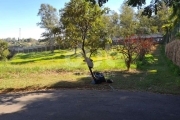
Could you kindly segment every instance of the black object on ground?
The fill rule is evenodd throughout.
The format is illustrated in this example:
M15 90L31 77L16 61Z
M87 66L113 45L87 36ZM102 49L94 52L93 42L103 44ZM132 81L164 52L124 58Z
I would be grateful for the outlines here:
M95 77L97 79L92 82L94 84L99 84L103 82L112 83L113 83L113 80L112 79L108 79L106 80L103 74L104 73L97 72L93 72L93 73Z

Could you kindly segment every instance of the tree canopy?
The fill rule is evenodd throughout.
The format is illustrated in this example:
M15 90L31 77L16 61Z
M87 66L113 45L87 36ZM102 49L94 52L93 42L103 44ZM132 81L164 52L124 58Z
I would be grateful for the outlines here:
M125 37L130 36L133 34L135 34L136 21L135 20L135 14L132 8L128 6L125 4L121 6L120 22L121 30L121 36Z
M55 8L52 6L48 4L41 4L38 14L38 16L42 17L41 18L41 22L39 22L36 24L42 28L46 28L44 29L50 30L57 26L59 21L57 12L56 8Z
M51 52L55 52L54 51L53 47L55 42L55 38L52 37L55 37L57 30L56 28L59 26L59 20L58 16L57 11L54 7L48 4L41 4L38 14L38 16L42 17L41 18L41 22L37 23L37 25L46 30L43 34L42 32L42 37L49 38L46 40L49 40L49 43L51 47Z
M158 11L164 7L162 5L164 2L167 7L171 7L173 8L173 12L171 16L171 18L177 17L175 18L175 22L176 24L178 20L179 22L180 16L180 1L178 0L151 0L150 4L143 8L145 9L143 10L142 14L147 16L150 17L151 17L153 13L157 14L157 10ZM129 6L141 8L144 4L145 5L147 0L126 0L126 1ZM107 0L98 0L99 7L100 6L101 6L105 3L109 1ZM96 4L96 0L86 0L91 2L95 4Z
M107 0L85 0L91 2L94 4L96 4L98 1L99 6L101 6L105 3L109 1Z

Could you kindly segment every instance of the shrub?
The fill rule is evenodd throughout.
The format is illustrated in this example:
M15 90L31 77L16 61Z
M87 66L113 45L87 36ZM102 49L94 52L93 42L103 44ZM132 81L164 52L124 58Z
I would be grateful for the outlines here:
M2 40L0 40L0 60L5 60L10 53L9 52L8 47L8 43Z

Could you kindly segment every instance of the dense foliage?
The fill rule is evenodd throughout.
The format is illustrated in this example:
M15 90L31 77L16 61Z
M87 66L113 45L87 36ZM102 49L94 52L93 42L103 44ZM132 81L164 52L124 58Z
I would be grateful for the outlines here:
M2 40L0 40L0 60L5 60L9 54L8 45L8 43Z

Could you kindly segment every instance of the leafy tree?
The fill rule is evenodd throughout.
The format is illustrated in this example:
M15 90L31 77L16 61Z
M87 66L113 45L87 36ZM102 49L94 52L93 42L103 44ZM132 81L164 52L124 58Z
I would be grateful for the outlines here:
M144 34L159 33L163 33L163 31L162 26L168 23L168 19L169 15L168 8L167 10L166 6L164 6L164 9L159 10L156 15L155 15L150 18L146 17L148 16L143 16L142 13L144 11L140 10L139 9L137 16L136 14L136 19L138 20L137 24L136 33L139 34Z
M109 0L85 0L91 2L94 4L96 4L98 1L99 6L101 6Z
M106 45L111 43L111 40L109 36L110 34L108 30L108 26L107 28L105 24L107 23L104 22L100 22L100 23L95 26L90 32L89 30L89 35L87 36L88 40L89 38L90 40L86 42L86 47L89 51L90 52L89 57L90 58L92 54L98 53L97 52L97 50L101 48L101 49L105 49ZM104 19L102 18L101 18L101 21Z
M180 1L178 0L151 0L151 4L145 7L142 14L144 15L148 15L146 16L151 17L153 13L157 14L159 10L160 11L162 9L164 9L164 4L167 7L173 8L171 9L173 10L171 15L170 18L171 20L174 19L174 27L178 22L179 24L180 18ZM129 0L127 1L128 5L135 7L141 6L146 3L146 0Z
M117 46L117 50L123 55L127 69L128 72L130 69L131 64L135 62L139 58L140 62L141 61L144 59L145 55L151 51L151 48L153 44L153 39L151 38L143 38L143 36L138 36L132 35L132 36L124 38L122 42L122 45Z
M139 15L135 16L133 9L125 4L121 7L120 21L121 33L120 32L122 39L122 45L117 46L117 50L121 53L123 54L126 66L127 66L127 70L129 71L130 67L131 64L136 61L138 57L142 60L147 52L150 50L151 42L152 44L152 38L151 40L147 39L145 39L141 37L144 33L145 29L141 29L143 28L140 26L144 26L144 28L148 29L151 25L151 23L146 23L147 21L145 20L151 21L147 17ZM133 35L136 33L136 32L141 36ZM137 32L138 30L140 32Z
M117 46L117 50L121 53L122 53L122 54L124 58L127 69L128 72L130 69L131 62L132 63L137 59L138 55L137 53L138 53L139 42L135 39L133 39L133 36L129 36L129 37L124 38L122 42L124 44Z
M162 3L165 3L166 6L171 6L176 2L179 0L151 0L151 3L145 7L142 14L145 15L149 16L150 18L152 14L153 13L157 14L157 10L158 12L162 7ZM134 7L139 7L137 8L141 7L141 6L146 4L146 0L127 0L128 5Z
M135 32L136 25L135 14L132 8L128 6L125 4L121 6L120 23L121 30L120 34L124 39L122 41L123 45L117 46L117 50L121 53L123 54L125 61L126 67L127 65L127 69L129 72L130 65L134 60L133 55L134 57L137 52L136 51L138 46L133 42L137 42L135 41L130 40L132 39L131 37Z
M169 23L169 19L168 21L170 14L170 13L168 9L165 5L165 3L162 3L162 10L161 8L158 12L157 10L157 14L152 17L153 19L153 24L151 25L156 26L157 26L157 29L159 33L163 33L163 31L162 26Z
M170 15L170 20L173 20L174 22L174 26L178 24L179 22L180 24L180 1L178 0L174 0L172 7L173 8L171 16Z
M56 29L57 28L59 24L59 20L58 16L57 11L54 7L48 4L41 4L38 14L38 16L42 17L41 18L41 22L40 22L36 24L47 31L43 33L42 36L49 39L49 43L51 47L51 52L54 52L54 48L53 48L55 41L55 36L56 32L54 35L54 29Z
M119 15L117 12L113 11L112 11L110 12L109 13L109 14L103 16L103 20L106 24L107 29L108 27L108 31L109 33L111 38L116 37L114 36L119 36L120 31L120 27L119 22L120 24Z
M151 0L151 4L146 7L145 8L144 14L145 12L148 16L148 14L152 14L152 12L157 12L158 8L161 3L161 2L165 2L167 6L171 6L173 4L173 0ZM127 2L129 6L138 7L139 8L144 5L146 4L146 0L126 0L126 2ZM101 6L107 2L108 2L108 0L86 0L93 3L94 4L96 4L96 1L98 1L99 6Z
M87 57L87 51L88 51L87 47L91 46L92 41L96 42L96 45L99 45L102 34L106 29L102 29L104 26L102 20L102 16L105 12L107 10L101 10L100 7L89 2L86 2L86 0L71 0L70 2L65 4L65 9L64 7L61 11L60 9L61 17L61 21L63 24L65 32L65 38L69 40L70 44L72 43L78 46L79 46L82 51L82 54L87 64L93 79L96 80L96 79L94 76L91 68L92 68L90 61L89 62L90 58ZM106 34L103 35L106 36ZM103 38L102 41L104 40Z
M8 47L8 43L2 40L0 40L0 60L5 60L10 53L9 52Z
M79 33L78 31L77 33L77 29L76 26L72 25L68 23L68 26L65 25L66 23L64 22L68 22L63 18L60 20L64 23L65 27L64 26L64 30L63 34L65 35L59 37L58 42L63 45L67 47L69 47L74 48L75 52L76 55L76 51L81 42L81 37ZM63 11L64 10L60 10L61 14Z
M120 22L121 32L121 36L126 37L130 36L135 33L136 24L137 22L135 18L135 14L133 9L125 4L121 6Z
M153 13L157 14L158 11L162 9L163 9L163 3L165 3L165 6L173 8L173 12L170 18L171 19L175 18L174 23L175 26L180 20L180 1L178 0L151 0L151 3L144 8L142 14L147 16L150 17L151 17ZM128 5L134 7L138 7L138 9L142 7L144 5L145 5L147 0L126 0L126 3L128 3ZM109 1L107 0L98 0L99 6L101 6L105 3ZM95 4L96 4L96 0L86 0L91 2Z
M138 41L137 54L140 61L144 60L145 55L150 52L152 47L154 43L153 44L153 39L151 38L145 38L147 37L143 38L143 36L138 36L136 40Z
M149 34L158 31L152 28L155 26L152 26L153 22L153 18L149 18L146 16L142 16L142 10L138 11L138 14L136 15L137 23L136 30L136 34L141 35L145 34Z

